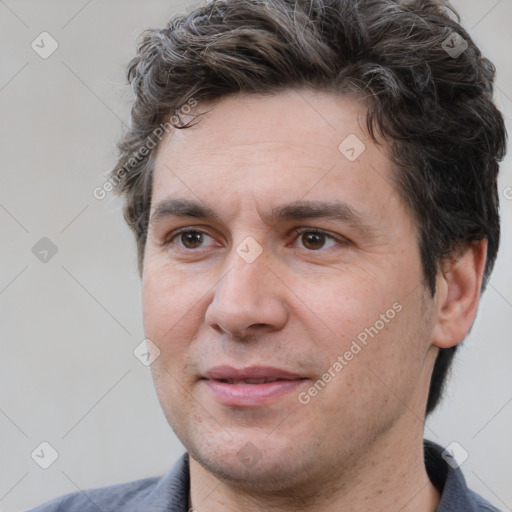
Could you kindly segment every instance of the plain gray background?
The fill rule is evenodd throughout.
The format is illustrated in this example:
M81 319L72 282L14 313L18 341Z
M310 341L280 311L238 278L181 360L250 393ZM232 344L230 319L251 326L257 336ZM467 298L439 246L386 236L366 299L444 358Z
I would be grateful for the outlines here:
M115 144L128 117L131 94L125 83L125 67L135 50L135 37L147 26L162 26L172 14L191 8L177 1L0 0L0 65L1 153L0 222L2 236L0 280L0 447L0 511L18 511L63 493L166 473L183 449L167 424L156 399L149 370L134 357L133 350L144 339L134 239L122 219L120 200L93 198L93 188L103 185L106 173L115 162ZM445 402L426 424L426 437L446 446L455 441L469 454L461 466L471 487L504 510L512 510L512 346L511 342L512 316L512 168L510 155L502 165L500 190L503 233L499 257L475 325L459 353ZM459 0L454 2L472 36L498 68L496 98L511 131L512 93L511 34L512 0ZM58 459L47 469L42 469L30 456L46 440L58 453ZM51 240L58 252L43 263L32 250L43 236ZM30 46L34 40L48 52L52 42L40 33L47 31L60 46L45 60Z

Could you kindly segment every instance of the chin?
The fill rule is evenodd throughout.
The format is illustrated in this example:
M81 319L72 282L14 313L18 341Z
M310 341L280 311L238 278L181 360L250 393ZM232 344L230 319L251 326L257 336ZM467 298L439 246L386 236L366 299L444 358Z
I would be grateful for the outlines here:
M288 492L295 487L306 483L305 479L311 479L315 460L318 460L318 455L311 460L307 461L307 451L304 446L293 446L291 442L284 439L277 438L271 442L267 432L260 437L256 435L239 436L231 438L227 436L221 441L214 443L211 437L203 437L204 442L190 442L190 439L182 441L191 457L205 469L219 479L232 486L242 488L247 492L262 492L278 494Z
M202 467L222 481L246 491L273 493L277 494L289 490L302 482L295 468L290 467L291 459L285 462L276 460L261 460L253 466L247 466L239 461L236 457L209 457L202 453L195 454L191 452L191 455Z

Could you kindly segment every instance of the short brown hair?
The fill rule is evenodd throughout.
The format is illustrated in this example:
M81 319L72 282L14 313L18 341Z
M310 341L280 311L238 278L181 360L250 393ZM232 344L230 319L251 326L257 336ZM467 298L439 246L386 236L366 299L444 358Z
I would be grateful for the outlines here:
M139 270L141 274L151 201L152 171L160 132L169 120L175 129L186 129L190 124L182 124L180 113L186 104L238 93L273 94L281 90L306 87L338 94L354 93L367 104L367 128L374 141L385 140L389 147L389 154L399 170L395 177L396 188L409 208L419 228L419 245L426 286L434 296L436 278L441 262L472 242L487 239L488 249L483 288L487 282L496 257L500 234L497 184L498 164L504 157L507 136L502 115L492 101L495 67L481 52L461 25L459 15L445 0L214 0L188 14L174 16L165 28L147 30L141 36L136 57L129 64L128 77L136 95L131 115L131 126L119 143L120 157L110 176L117 182L116 192L125 197L124 217L136 235ZM426 412L430 413L439 402L456 346L440 350L433 370ZM458 55L448 51L457 43L464 50Z

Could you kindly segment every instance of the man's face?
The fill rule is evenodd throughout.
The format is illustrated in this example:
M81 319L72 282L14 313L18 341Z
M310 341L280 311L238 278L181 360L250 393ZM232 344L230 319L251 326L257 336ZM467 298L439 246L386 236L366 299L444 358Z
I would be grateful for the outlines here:
M270 486L327 478L351 467L376 443L419 433L436 349L430 345L434 323L433 303L425 290L414 222L391 182L392 168L386 156L363 131L365 110L355 99L302 90L280 93L272 97L233 96L205 106L214 108L191 129L177 130L161 143L156 160L150 221L143 272L143 301L146 336L162 351L151 367L158 394L167 419L192 457L213 473L230 481Z

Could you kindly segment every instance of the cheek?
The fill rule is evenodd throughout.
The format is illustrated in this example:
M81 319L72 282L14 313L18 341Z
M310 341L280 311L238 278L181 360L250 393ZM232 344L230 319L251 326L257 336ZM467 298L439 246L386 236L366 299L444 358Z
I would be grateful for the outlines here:
M302 318L315 317L321 326L329 333L330 337L335 336L338 350L343 348L359 336L363 339L369 336L368 329L372 329L377 321L380 332L384 328L380 316L390 310L389 317L394 316L396 311L392 309L396 296L375 279L371 279L367 275L362 276L360 272L345 272L335 276L329 276L321 282L310 282L303 280L298 287L297 296L301 299L296 305L303 310ZM298 303L303 302L302 306Z
M148 338L150 333L155 337L167 339L173 331L190 328L196 320L201 301L207 288L201 287L201 280L181 276L170 269L150 265L145 270L142 287L142 295L144 324Z
M152 272L150 268L144 276L142 289L143 317L145 336L158 346L160 354L152 365L155 384L161 383L161 387L173 388L174 382L166 373L170 372L174 375L180 375L180 379L185 377L185 368L191 342L197 337L197 333L204 320L204 302L205 290L197 288L197 280L190 280L190 286L187 286L169 272Z
M423 312L419 301L410 300L403 300L391 315L391 310L386 310L383 318L389 321L377 320L370 329L365 329L364 333L368 334L366 345L358 356L358 368L354 364L354 369L361 369L359 385L361 389L366 389L366 394L374 397L374 402L382 403L382 407L395 412L402 410L405 404L410 404L424 373L425 358L429 347L429 332L428 315Z
M331 288L329 292L318 305L319 316L323 321L321 325L328 326L331 335L327 337L319 331L312 336L316 339L324 341L320 344L323 353L328 353L329 365L335 374L344 377L334 379L337 383L332 387L352 387L360 390L363 395L379 394L381 398L387 394L385 382L404 390L419 376L425 352L428 347L428 326L424 325L426 320L416 293L408 295L397 282L393 287L388 283L366 287L360 285L349 287L346 280L344 287ZM339 364L332 369L337 360Z

